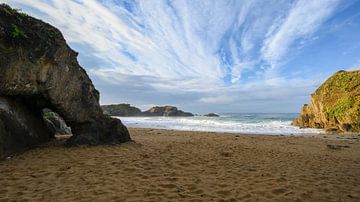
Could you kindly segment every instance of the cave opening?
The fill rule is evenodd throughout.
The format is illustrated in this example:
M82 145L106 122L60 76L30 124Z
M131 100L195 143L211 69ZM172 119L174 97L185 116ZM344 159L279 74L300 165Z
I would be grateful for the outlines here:
M53 137L64 136L64 137L68 136L72 136L72 134L71 127L68 126L63 118L56 112L49 108L44 108L40 111L42 112L42 117L46 125L49 129L53 135Z
M66 122L64 118L56 111L54 106L47 100L49 99L44 98L43 95L32 95L30 96L23 96L20 98L21 100L31 111L34 114L40 119L44 122L44 124L48 129L50 133L50 137L52 138L61 136L66 137L70 137L72 136L72 132L71 128Z

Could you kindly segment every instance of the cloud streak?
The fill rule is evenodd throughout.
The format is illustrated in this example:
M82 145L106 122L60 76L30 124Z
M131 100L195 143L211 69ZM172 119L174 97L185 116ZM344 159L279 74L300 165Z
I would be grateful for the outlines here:
M280 23L274 23L268 34L264 41L264 45L261 50L264 60L268 62L272 67L278 67L278 63L282 60L283 56L287 53L289 48L296 40L303 39L305 40L313 34L329 16L333 13L339 2L339 0L319 0L315 1L309 0L303 0L295 3L294 5L290 10L288 16L284 19L280 19L277 21L284 21Z

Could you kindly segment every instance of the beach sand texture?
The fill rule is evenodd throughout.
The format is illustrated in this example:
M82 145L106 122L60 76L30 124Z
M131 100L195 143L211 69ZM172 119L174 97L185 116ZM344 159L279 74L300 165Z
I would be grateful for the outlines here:
M151 129L133 129L129 131L135 142L112 146L80 147L67 148L62 146L64 139L59 139L41 147L0 162L0 201L16 200L43 201L212 201L356 201L360 201L360 140L332 140L319 138L224 134L200 132L187 132Z

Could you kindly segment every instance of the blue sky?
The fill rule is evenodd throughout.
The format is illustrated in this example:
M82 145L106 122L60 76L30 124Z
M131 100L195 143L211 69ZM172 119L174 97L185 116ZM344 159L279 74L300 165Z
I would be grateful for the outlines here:
M156 105L174 105L186 110L198 113L213 112L299 112L302 105L309 101L309 96L321 83L338 70L360 69L360 0L350 0L220 0L104 0L100 1L90 0L0 0L33 16L47 22L60 29L70 46L79 53L78 59L100 91L102 104L119 103L130 103L143 109Z

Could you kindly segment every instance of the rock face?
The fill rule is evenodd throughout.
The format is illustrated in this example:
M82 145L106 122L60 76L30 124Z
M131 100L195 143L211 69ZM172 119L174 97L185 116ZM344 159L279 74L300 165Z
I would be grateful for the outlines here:
M35 111L29 108L23 104L21 100L13 98L5 97L0 97L0 159L9 155L13 153L25 150L31 148L36 145L44 142L49 141L53 134L44 123L42 120L42 115L39 111Z
M177 107L171 106L156 106L144 112L143 113L144 116L194 116L193 114L189 112L185 112L181 110L178 110Z
M204 116L211 117L219 117L219 115L214 113L207 113L209 114L205 114Z
M120 120L111 118L103 114L99 104L99 93L94 87L91 81L83 68L77 63L77 53L69 48L59 30L48 24L19 12L4 4L0 4L0 95L16 97L28 108L40 113L43 108L49 108L61 116L71 128L73 135L69 142L71 145L84 144L118 143L129 141L130 137L127 128L122 124Z
M323 128L329 131L350 132L360 132L360 70L355 71L338 71L317 89L311 96L311 101L309 105L305 104L301 111L301 115L293 121L293 125L308 128Z
M141 116L142 114L142 113L140 109L130 105L131 104L116 104L112 105L102 105L101 108L102 108L104 113L113 116Z

